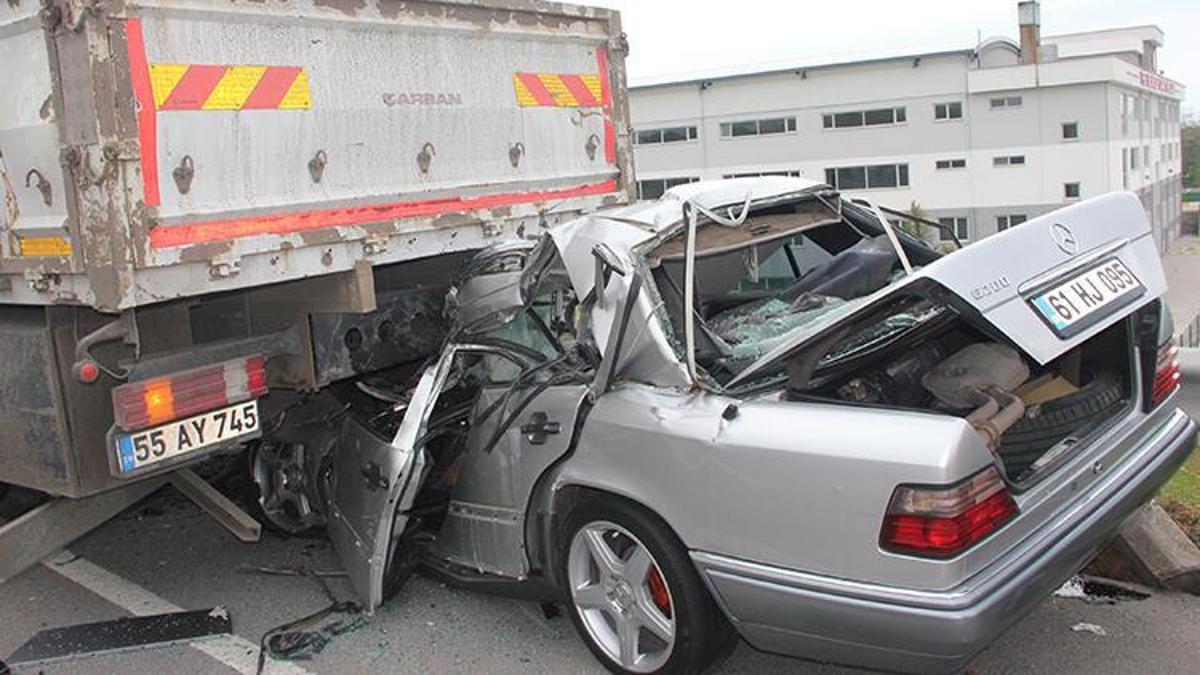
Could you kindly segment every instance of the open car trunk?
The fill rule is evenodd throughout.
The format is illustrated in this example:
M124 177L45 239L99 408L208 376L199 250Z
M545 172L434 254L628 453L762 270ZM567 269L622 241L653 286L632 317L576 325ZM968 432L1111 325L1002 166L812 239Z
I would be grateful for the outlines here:
M790 399L921 410L963 417L981 434L1014 485L1029 484L1050 473L1108 422L1130 408L1139 392L1137 326L1157 322L1158 298L1166 286L1141 205L1130 194L1109 195L1062 209L944 257L903 232L887 233L870 208L844 202L832 192L758 206L749 198L749 215L739 222L709 222L695 229L694 247L695 282L686 296L687 234L678 232L658 243L645 254L667 315L686 354L684 308L692 306L694 356L700 385L744 397L780 390ZM704 211L733 214L728 204L708 204Z
M1134 405L1136 360L1134 316L1118 322L1043 366L984 324L977 324L960 313L915 295L892 302L847 327L821 353L789 362L786 395L789 400L814 401L926 411L963 417L976 429L998 459L1009 482L1018 487L1026 486L1049 474Z

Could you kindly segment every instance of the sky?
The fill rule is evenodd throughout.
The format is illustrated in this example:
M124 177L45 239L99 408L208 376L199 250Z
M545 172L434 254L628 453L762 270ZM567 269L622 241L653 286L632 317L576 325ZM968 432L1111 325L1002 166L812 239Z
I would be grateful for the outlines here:
M630 83L701 77L737 69L782 67L973 47L979 37L1004 36L1017 40L1017 0L835 0L831 2L789 0L581 0L586 3L620 10L631 48L628 61ZM1200 42L1193 33L1200 24L1200 0L1140 0L1135 2L1106 0L1043 0L1041 10L1043 36L1152 23L1165 31L1164 46L1159 55L1159 70L1188 87L1184 109L1200 116Z

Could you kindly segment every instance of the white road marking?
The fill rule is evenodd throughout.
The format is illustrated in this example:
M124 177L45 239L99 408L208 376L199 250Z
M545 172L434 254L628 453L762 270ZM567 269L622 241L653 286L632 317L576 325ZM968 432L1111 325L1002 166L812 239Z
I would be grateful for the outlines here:
M123 578L66 550L41 562L44 566L136 616L141 616L184 611L182 608ZM192 643L188 645L244 675L253 675L257 672L258 645L240 636L232 635ZM275 675L309 675L308 671L292 663L268 660L264 663L264 673Z

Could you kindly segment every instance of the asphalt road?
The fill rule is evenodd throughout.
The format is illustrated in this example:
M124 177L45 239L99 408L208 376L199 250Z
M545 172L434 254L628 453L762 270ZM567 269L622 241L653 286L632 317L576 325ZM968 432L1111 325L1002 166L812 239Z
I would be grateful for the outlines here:
M68 553L33 568L0 587L0 659L10 654L39 629L173 610L227 606L237 637L76 660L35 669L47 673L171 673L254 672L257 642L264 631L320 609L329 603L318 585L309 578L266 576L239 571L244 566L305 565L314 570L337 570L337 559L326 541L267 537L257 545L241 544L169 488L72 545ZM418 576L369 623L336 638L311 661L267 664L267 673L468 672L509 673L592 673L601 671L565 617L546 619L537 605L461 591ZM1096 606L1080 600L1052 597L1015 626L971 665L972 673L1200 673L1200 598L1156 591L1149 599ZM718 673L837 673L860 672L761 654L742 644ZM350 591L340 578L329 582L334 593L349 599ZM1071 630L1080 622L1101 626L1106 635Z

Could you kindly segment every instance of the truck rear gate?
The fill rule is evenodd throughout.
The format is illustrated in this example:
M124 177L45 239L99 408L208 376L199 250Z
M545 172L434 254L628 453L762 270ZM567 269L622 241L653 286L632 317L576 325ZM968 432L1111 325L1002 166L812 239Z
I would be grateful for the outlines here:
M524 0L477 2L297 1L276 5L245 0L52 3L47 8L28 0L0 7L0 82L7 96L0 106L0 189L4 191L0 303L85 304L106 311L352 269L362 259L374 266L479 246L487 240L604 203L626 201L631 180L621 32L617 13Z
M116 453L124 435L146 432L113 424L113 387L164 380L247 358L266 357L269 389L313 389L358 372L424 357L439 344L442 294L465 252L572 218L582 211L630 200L632 180L623 38L616 12L526 0L419 2L316 0L264 3L247 0L99 0L88 2L17 0L0 6L0 198L0 388L0 480L70 497L85 497L129 482L128 458ZM136 453L155 447L149 435L124 438L140 476L162 473L172 462L143 464ZM193 438L172 431L175 448L188 449Z

